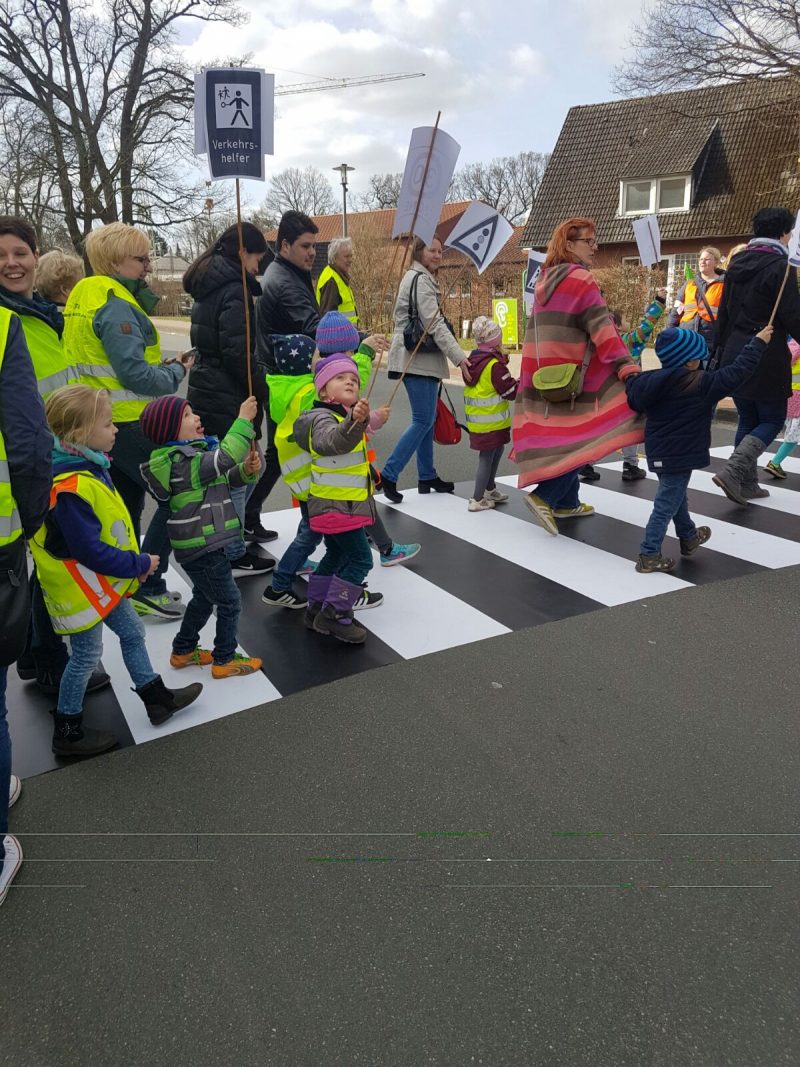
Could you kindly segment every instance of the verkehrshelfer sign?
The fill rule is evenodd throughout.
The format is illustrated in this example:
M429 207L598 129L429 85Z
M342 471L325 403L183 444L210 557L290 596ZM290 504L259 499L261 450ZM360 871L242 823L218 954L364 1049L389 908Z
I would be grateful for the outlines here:
M264 156L274 152L274 75L258 69L217 68L205 70L195 75L195 153L207 155L210 175L214 179L233 178L265 180Z

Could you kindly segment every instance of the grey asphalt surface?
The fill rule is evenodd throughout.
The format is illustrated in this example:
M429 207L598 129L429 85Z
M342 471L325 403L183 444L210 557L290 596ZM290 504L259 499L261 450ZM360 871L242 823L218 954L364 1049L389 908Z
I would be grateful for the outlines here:
M790 637L797 629L800 568L790 568L599 611L358 675L202 727L29 780L10 821L27 861L0 914L4 1061L32 1065L184 1064L391 1065L780 1065L800 1062L798 1023L798 771L796 673ZM440 472L457 480L473 473L465 446L449 450ZM392 418L386 448L405 424Z

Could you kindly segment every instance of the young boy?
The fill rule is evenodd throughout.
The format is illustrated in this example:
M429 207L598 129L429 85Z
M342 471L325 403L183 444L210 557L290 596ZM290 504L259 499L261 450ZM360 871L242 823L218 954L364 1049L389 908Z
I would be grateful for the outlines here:
M654 346L662 368L630 377L626 382L628 402L633 411L645 413L645 448L649 469L658 475L659 483L651 516L646 528L636 568L639 573L667 572L674 569L677 561L660 553L670 520L674 522L682 556L692 556L712 535L709 527L696 527L689 514L687 492L692 470L706 468L710 463L711 422L714 405L724 397L731 395L752 376L772 335L772 327L768 326L754 336L730 366L713 372L702 370L701 366L708 356L706 341L699 333L674 327L664 330Z
M176 668L213 663L211 676L218 679L251 674L261 668L262 660L237 654L237 630L242 601L224 547L241 535L241 527L230 496L230 486L240 486L257 479L261 459L250 448L255 435L252 422L258 408L254 396L243 402L238 416L220 444L215 437L205 437L202 423L185 399L172 394L155 399L146 406L140 418L141 431L158 447L152 452L149 462L141 465L142 476L158 500L169 501L171 515L167 527L175 555L193 584L192 596L173 644L170 665ZM216 636L213 653L197 647L200 631L217 607Z

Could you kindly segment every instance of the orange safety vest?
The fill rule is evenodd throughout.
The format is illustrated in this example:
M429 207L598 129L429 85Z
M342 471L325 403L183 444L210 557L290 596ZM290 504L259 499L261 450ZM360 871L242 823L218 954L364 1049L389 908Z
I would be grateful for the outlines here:
M681 324L689 322L697 316L708 322L716 320L721 301L723 288L723 279L710 283L705 291L706 300L713 314L713 320L709 315L704 302L699 296L696 281L687 281L685 292L683 313L680 320Z

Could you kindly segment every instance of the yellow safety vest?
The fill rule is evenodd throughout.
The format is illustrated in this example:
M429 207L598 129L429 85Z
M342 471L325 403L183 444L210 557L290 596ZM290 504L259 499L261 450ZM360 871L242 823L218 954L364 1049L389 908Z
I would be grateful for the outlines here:
M309 440L309 450L312 458L311 467L311 482L309 495L314 498L335 501L366 501L371 494L371 478L365 437L363 435L354 449L345 454L323 456L314 450L313 445ZM343 417L333 413L338 422L344 422Z
M687 281L684 298L684 310L680 320L681 324L689 322L697 316L706 321L714 321L710 318L703 301L698 295L698 289L695 281ZM713 314L713 320L717 318L723 290L723 280L710 283L705 291L706 300Z
M332 266L326 266L321 273L317 282L316 295L317 300L319 304L321 292L328 281L332 278L336 283L339 294L339 306L337 310L348 318L356 326L358 322L353 290Z
M791 365L792 385L792 390L800 392L800 354L793 360Z
M491 380L491 372L494 365L500 361L492 359L484 368L476 384L464 386L464 407L468 431L472 433L488 433L505 429L511 426L510 404L497 393Z
M16 502L11 489L10 478L5 442L2 433L0 433L0 547L7 545L18 539L22 534L21 522ZM12 319L12 312L0 306L0 370L4 359L9 329Z
M61 387L79 382L76 368L69 365L64 349L63 340L52 327L42 320L32 315L21 314L20 318L35 372L39 394L44 400L52 392Z
M283 479L294 496L299 500L307 501L311 484L312 455L296 442L293 431L294 423L305 408L308 395L316 393L313 381L305 387L298 390L287 409L286 413L277 428L274 439Z
M117 297L142 310L132 294L119 282L108 276L99 275L81 279L73 289L68 299L64 313L65 320L64 343L70 360L74 362L80 383L95 389L105 388L110 391L112 400L112 416L115 423L137 422L146 404L154 397L140 395L125 388L117 378L103 346L94 331L93 324L97 311L107 303L110 297ZM158 331L152 326L155 340L144 348L144 360L151 365L157 365L162 361Z
M72 559L58 559L45 548L46 523L37 532L31 541L31 548L47 608L55 631L64 634L79 632L89 629L109 614L125 596L135 592L140 585L138 578L119 578L100 574ZM55 477L50 498L50 508L54 508L60 492L72 492L87 502L100 522L100 541L124 551L139 551L135 533L129 513L119 493L88 473L66 472Z

